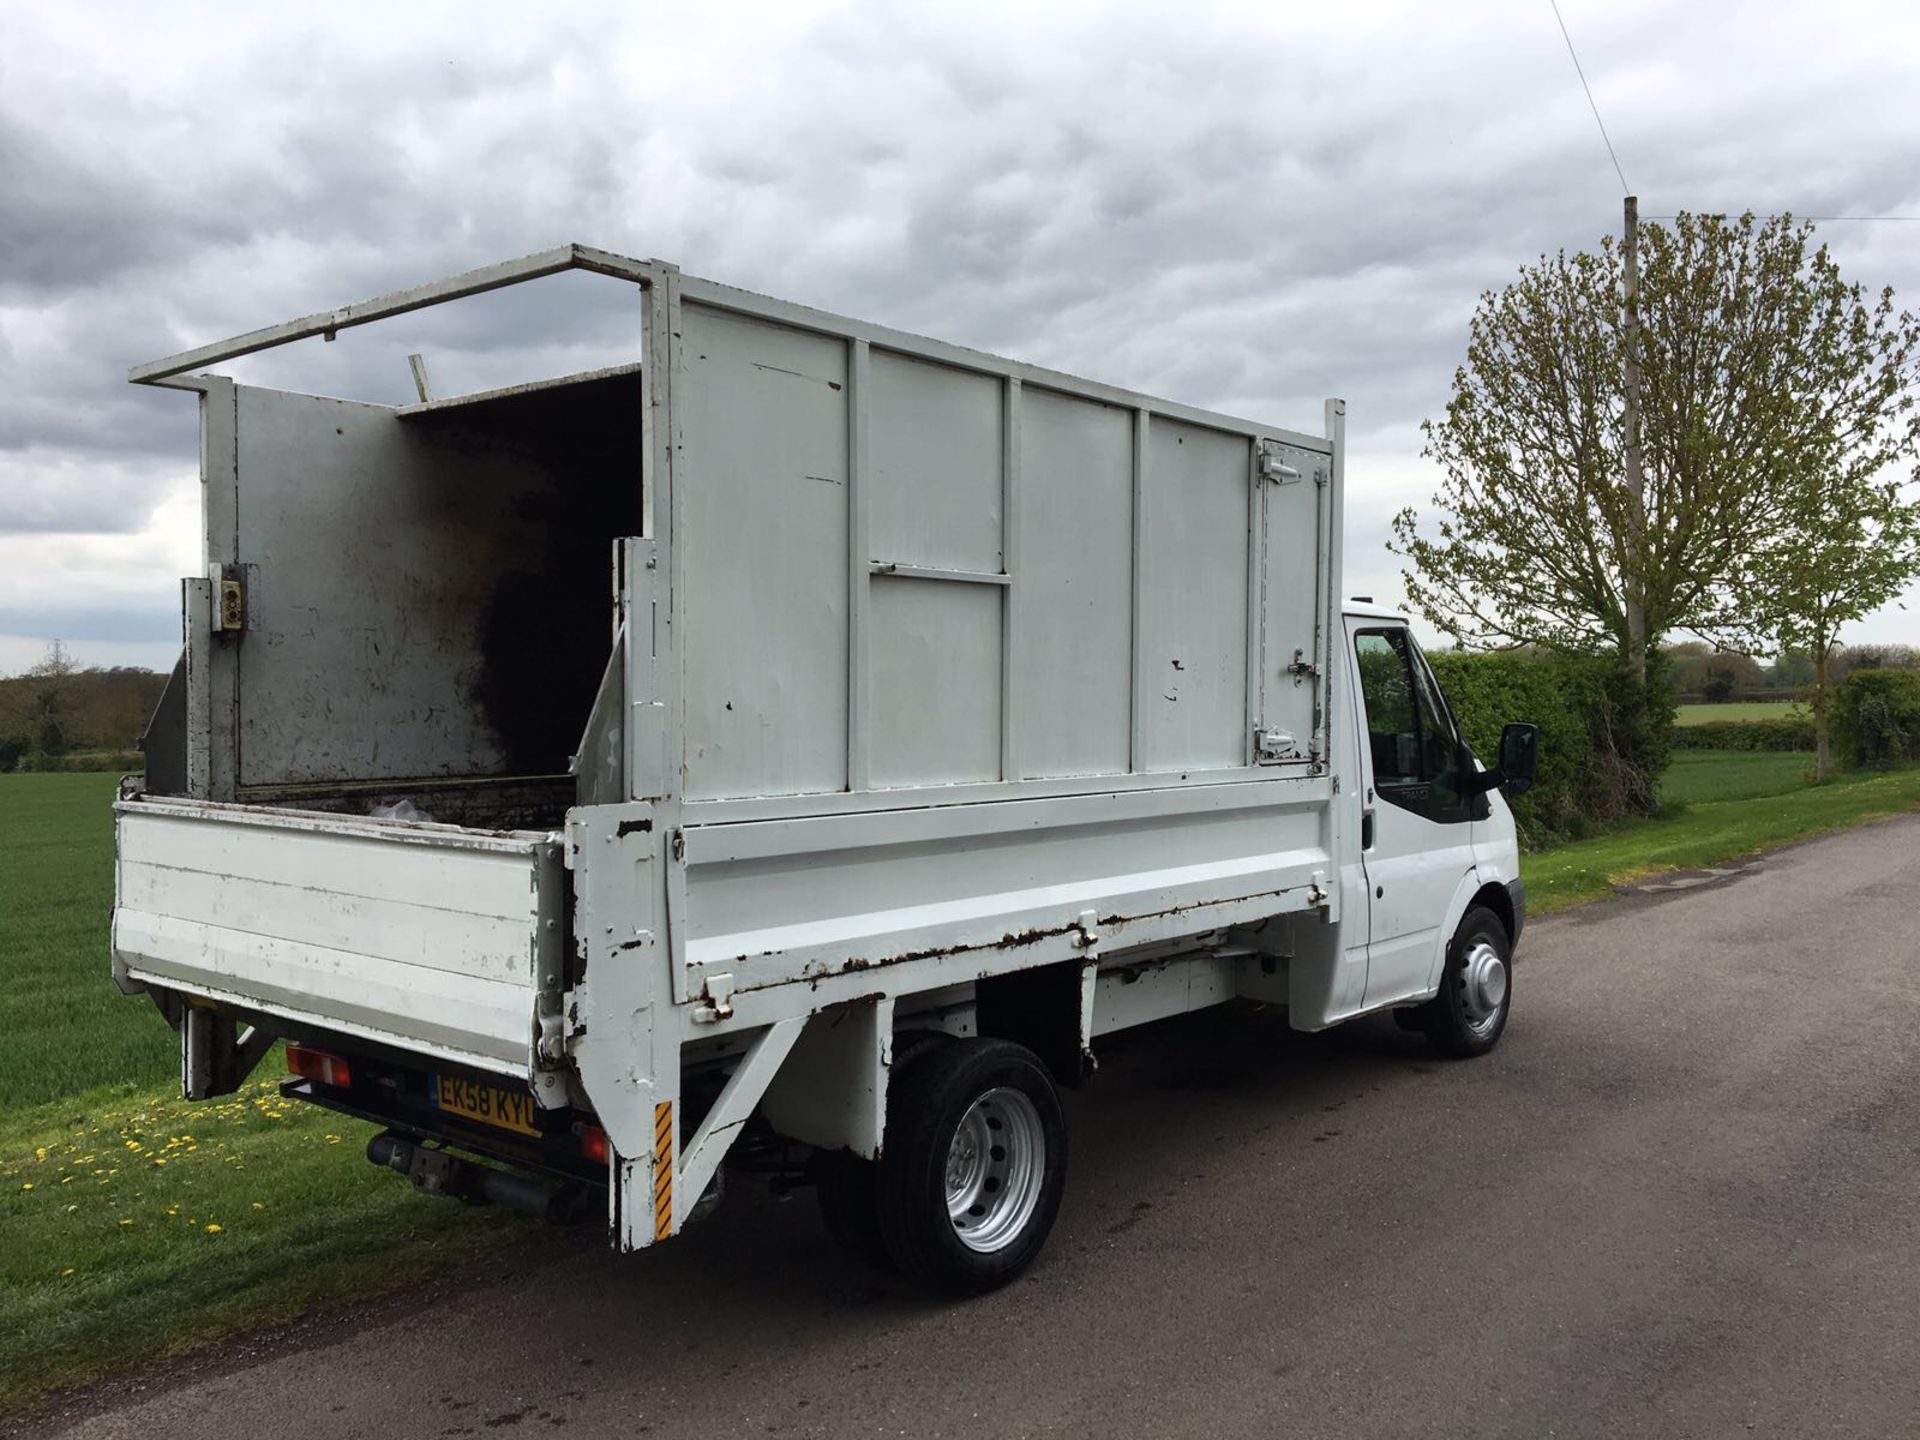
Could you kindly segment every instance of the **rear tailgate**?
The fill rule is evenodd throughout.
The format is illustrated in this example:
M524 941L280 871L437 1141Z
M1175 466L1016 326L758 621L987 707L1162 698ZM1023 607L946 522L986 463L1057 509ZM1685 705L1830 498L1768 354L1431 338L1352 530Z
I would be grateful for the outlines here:
M565 877L559 836L538 832L469 830L451 826L144 796L118 803L114 951L128 978L350 1033L483 1069L525 1078L535 1058L537 977L557 967L563 936Z

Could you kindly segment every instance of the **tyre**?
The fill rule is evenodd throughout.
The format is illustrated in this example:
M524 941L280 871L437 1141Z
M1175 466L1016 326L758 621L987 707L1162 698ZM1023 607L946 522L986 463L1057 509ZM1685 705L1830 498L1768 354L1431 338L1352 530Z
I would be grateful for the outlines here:
M1416 1011L1431 1043L1446 1056L1469 1059L1490 1052L1501 1038L1512 1006L1511 945L1505 927L1492 910L1475 906L1464 916L1448 949L1441 985L1435 997Z
M1020 1274L1036 1258L1055 1220L1064 1188L1067 1159L1066 1129L1056 1089L1044 1065L1030 1050L1004 1040L965 1040L935 1046L922 1053L891 1080L885 1146L877 1166L875 1192L880 1233L889 1255L906 1274L954 1295L975 1295L997 1288Z

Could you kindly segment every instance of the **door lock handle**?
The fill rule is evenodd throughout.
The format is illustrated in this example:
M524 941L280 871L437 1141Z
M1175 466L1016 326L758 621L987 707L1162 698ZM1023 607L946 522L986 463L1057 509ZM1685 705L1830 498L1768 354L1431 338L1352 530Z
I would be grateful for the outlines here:
M1374 843L1374 812L1372 808L1367 808L1362 811L1361 824L1361 849L1370 850Z

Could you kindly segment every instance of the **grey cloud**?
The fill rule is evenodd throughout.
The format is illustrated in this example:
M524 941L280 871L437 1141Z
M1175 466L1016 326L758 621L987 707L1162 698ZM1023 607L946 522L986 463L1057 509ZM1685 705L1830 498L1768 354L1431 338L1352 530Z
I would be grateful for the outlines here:
M142 86L138 104L117 96L112 64L75 93L35 105L21 83L0 88L1 290L0 452L55 451L82 461L194 460L191 399L128 389L126 365L207 339L569 239L675 260L699 274L1192 401L1311 428L1326 393L1345 395L1356 438L1392 437L1407 475L1418 475L1416 421L1443 405L1474 297L1544 250L1589 246L1618 223L1618 189L1549 16L1467 8L1309 19L1283 11L991 17L963 8L861 6L808 23L788 11L695 17L669 61L618 23L622 12L508 21L448 41L446 15L302 24L266 13L150 63L187 67L193 90ZM1647 210L1792 206L1816 213L1920 207L1920 157L1902 132L1900 12L1887 8L1871 44L1788 10L1632 6L1568 10L1609 123ZM406 352L421 349L445 389L630 358L635 307L608 281L577 277L507 292L231 366L238 376L364 398L407 399ZM1833 229L1844 265L1864 280L1920 290L1910 236ZM138 505L118 491L97 506L72 497L0 497L0 527L27 514L81 528ZM1404 496L1349 518L1356 552L1377 551L1390 510L1426 494L1403 478ZM48 31L24 39L50 54L84 41Z

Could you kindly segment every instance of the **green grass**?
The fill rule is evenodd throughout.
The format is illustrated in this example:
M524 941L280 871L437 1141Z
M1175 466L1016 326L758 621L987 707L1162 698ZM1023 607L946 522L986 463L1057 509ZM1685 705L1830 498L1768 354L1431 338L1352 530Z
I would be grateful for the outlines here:
M376 1170L360 1157L373 1126L278 1099L274 1066L264 1065L240 1097L192 1106L175 1099L176 1038L149 1000L122 995L109 979L108 930L112 891L112 774L0 775L0 1034L0 1327L0 1411L19 1407L43 1392L178 1354L233 1332L292 1317L313 1306L388 1291L524 1230L517 1216L422 1199L390 1172Z
M53 1390L186 1352L228 1334L299 1315L314 1306L395 1289L525 1229L518 1216L422 1199L392 1173L373 1169L359 1155L372 1127L280 1098L274 1079L254 1080L233 1098L190 1105L155 1093L102 1092L0 1118L0 1379L0 1414Z
M1869 820L1920 809L1920 767L1889 773L1844 777L1822 786L1800 786L1785 792L1693 803L1676 814L1632 823L1602 837L1522 856L1530 912L1543 913L1611 892L1617 884L1669 870L1706 867Z
M1812 752L1675 751L1661 785L1661 797L1667 805L1679 806L1713 801L1750 799L1786 793L1805 787L1815 761Z
M1684 726L1721 721L1745 721L1779 719L1806 714L1806 707L1795 701L1734 702L1715 704L1695 704L1679 706L1676 713L1677 723Z
M109 979L109 927L112 898L113 827L112 804L118 777L112 774L0 774L0 1018L7 1040L0 1048L0 1113L112 1084L150 1084L164 1081L178 1069L171 1033L149 1001L123 996Z

